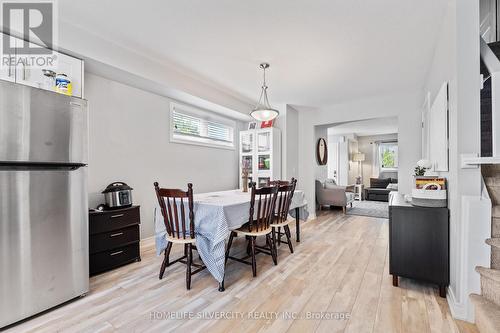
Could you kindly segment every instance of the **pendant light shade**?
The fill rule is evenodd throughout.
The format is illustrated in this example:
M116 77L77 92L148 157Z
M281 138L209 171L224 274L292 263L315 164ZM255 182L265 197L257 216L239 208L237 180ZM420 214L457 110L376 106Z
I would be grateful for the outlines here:
M269 121L275 119L279 115L279 111L271 107L268 99L267 92L268 86L267 88L265 74L266 69L271 66L267 63L261 63L259 68L263 69L263 83L261 93L259 99L259 101L253 110L250 114L253 118L257 120L262 122Z

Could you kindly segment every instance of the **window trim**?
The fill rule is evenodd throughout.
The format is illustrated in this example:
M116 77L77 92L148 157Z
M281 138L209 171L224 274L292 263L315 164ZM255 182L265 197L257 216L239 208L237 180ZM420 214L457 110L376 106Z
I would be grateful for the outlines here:
M236 121L216 114L210 111L185 104L170 102L169 122L170 124L169 129L171 130L169 135L171 144L172 143L193 145L229 150L236 150L236 135L238 130ZM233 129L232 134L233 139L232 142L232 146L210 142L204 142L182 138L174 134L174 127L173 114L177 106L179 113L185 113L189 115L202 118L206 120L220 123L230 127ZM194 139L196 136L192 136Z

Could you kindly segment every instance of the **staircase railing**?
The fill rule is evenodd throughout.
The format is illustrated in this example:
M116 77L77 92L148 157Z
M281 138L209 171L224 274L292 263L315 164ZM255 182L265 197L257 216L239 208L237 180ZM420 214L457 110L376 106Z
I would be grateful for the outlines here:
M491 86L491 99L492 121L492 156L488 157L480 156L476 154L463 154L461 160L462 168L474 168L482 164L500 164L500 61L482 37L480 37L480 53L481 59L488 70L490 74Z

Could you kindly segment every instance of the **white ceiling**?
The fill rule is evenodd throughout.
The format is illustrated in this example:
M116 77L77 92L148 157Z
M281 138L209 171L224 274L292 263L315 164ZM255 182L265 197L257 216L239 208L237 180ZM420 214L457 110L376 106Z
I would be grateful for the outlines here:
M258 98L261 76L258 64L263 61L271 62L271 67L268 75L269 95L272 104L284 103L318 107L322 107L342 101L382 94L421 89L433 54L437 32L446 7L446 0L384 0L372 1L350 0L266 0L239 1L231 0L145 0L141 1L65 0L59 2L59 18L83 28L94 34L141 53L162 63L178 65L186 73L210 82L238 97L253 101Z
M360 121L350 122L335 124L328 126L328 135L343 135L354 134L358 136L369 136L376 135L391 134L398 133L398 117L386 117L384 118L377 118L364 120Z

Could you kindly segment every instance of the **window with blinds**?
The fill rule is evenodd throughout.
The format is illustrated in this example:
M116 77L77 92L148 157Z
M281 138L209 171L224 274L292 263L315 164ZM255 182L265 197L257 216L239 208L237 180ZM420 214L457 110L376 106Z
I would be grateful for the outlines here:
M171 104L171 137L172 141L228 148L234 148L234 131L235 125L234 121L215 115L207 111L186 106L175 103Z

